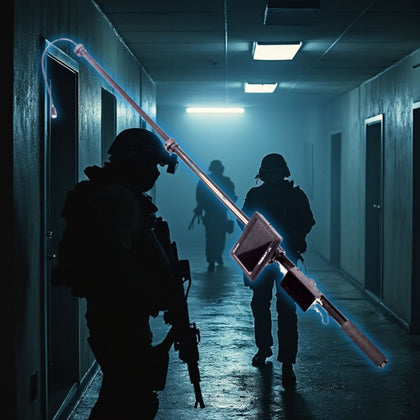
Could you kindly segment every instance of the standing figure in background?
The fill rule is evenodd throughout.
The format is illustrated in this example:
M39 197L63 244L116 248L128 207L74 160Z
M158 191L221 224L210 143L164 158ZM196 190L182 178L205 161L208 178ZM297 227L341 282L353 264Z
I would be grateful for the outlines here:
M223 266L223 260L222 256L224 251L226 239L226 233L233 233L233 221L228 219L226 207L219 201L201 180L196 187L196 197L197 205L194 211L195 216L202 218L205 227L206 243L205 251L208 264L208 271L213 272L215 268L215 263ZM224 169L221 160L214 160L210 163L208 177L235 203L237 199L234 185L230 178L223 175Z
M286 162L282 155L274 153L265 156L262 160L259 171L255 177L263 181L262 185L249 189L242 209L250 218L255 211L260 212L278 232L283 238L282 246L290 260L297 264L298 259L302 259L301 254L305 252L307 247L305 238L315 223L308 199L304 192L291 181L284 179L290 176L290 172ZM298 347L298 333L296 309L295 303L279 285L283 275L275 264L270 264L263 271L252 283L244 275L245 285L250 287L253 292L251 306L254 319L254 329L256 345L258 350L252 360L253 366L259 366L264 364L267 357L272 355L271 347L273 343L271 316L271 303L274 283L276 287L276 306L278 317L278 361L282 363L282 386L295 386L296 378L293 368L296 358Z

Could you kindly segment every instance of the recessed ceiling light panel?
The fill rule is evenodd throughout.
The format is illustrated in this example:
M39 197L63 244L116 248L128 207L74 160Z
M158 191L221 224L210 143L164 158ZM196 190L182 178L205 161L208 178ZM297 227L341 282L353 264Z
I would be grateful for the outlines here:
M239 114L244 113L244 108L240 107L187 107L186 110L187 113L196 114Z
M250 83L245 82L244 87L244 91L247 93L273 93L277 86L277 83L266 83L262 84Z
M253 47L253 60L292 60L302 45L302 42L288 43L276 43L254 42Z

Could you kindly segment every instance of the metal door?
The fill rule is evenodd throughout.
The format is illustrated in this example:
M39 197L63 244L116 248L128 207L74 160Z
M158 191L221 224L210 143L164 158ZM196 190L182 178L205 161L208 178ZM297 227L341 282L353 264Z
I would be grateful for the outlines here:
M330 260L333 265L338 266L340 265L341 242L341 133L338 133L331 135L331 215L331 224L330 241L331 245Z
M101 99L101 147L102 163L108 160L109 156L107 152L113 141L115 137L116 133L116 100L115 96L106 89L102 88Z
M48 77L58 115L56 119L51 119L48 111L45 116L47 125L44 155L45 175L45 247L46 254L45 271L45 373L45 391L46 415L48 419L53 418L62 407L63 403L75 388L79 378L78 301L67 288L51 286L51 269L56 265L57 246L65 226L65 222L61 215L67 191L73 187L77 178L77 132L78 74L69 64L72 60L56 48L50 47L46 65Z
M365 196L365 288L381 299L382 297L383 275L383 248L382 244L383 240L383 115L380 115L366 120L366 177L365 181L366 185Z
M419 233L420 227L420 103L415 103L413 111L413 225L412 230L413 234L412 241L412 291L411 308L410 333L420 334L420 270L418 262L420 261L420 237Z

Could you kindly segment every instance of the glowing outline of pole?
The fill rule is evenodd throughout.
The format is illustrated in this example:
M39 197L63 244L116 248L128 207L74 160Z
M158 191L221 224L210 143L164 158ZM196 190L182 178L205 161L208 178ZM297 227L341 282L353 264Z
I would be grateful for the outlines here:
M60 39L61 40L66 40L75 44L74 52L80 57L85 58L89 63L126 101L154 130L161 138L165 144L165 148L168 152L175 153L204 183L216 196L237 218L245 227L249 221L248 217L199 167L180 147L175 140L165 133L155 121L138 105L134 101L89 54L82 44L77 44L73 41L67 38ZM349 320L326 298L316 286L314 281L305 276L286 255L283 249L279 247L276 257L276 261L280 266L280 270L284 273L289 273L295 277L314 297L313 304L319 304L339 325L345 333L369 358L373 363L379 367L384 367L388 362L386 358L380 350ZM59 40L55 40L44 50L43 57L50 45ZM49 90L50 98L51 94Z

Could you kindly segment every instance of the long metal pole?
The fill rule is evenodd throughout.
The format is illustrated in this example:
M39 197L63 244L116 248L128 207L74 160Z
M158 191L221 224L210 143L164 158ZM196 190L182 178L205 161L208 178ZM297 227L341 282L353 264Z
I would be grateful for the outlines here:
M86 50L82 44L77 44L73 51L78 55L85 58L98 72L113 87L154 130L161 138L165 143L165 147L168 152L175 153L203 182L214 194L237 218L245 227L249 221L249 218L200 168L181 148L174 139L168 136L148 115L107 73L90 55ZM323 307L329 316L330 316L339 324L342 329L352 340L371 360L376 366L383 367L387 363L387 359L380 350L361 333L353 323L344 317L340 312L316 287L314 282L306 277L285 254L284 250L280 248L275 260L280 264L283 272L294 280L300 287L305 289L310 296L313 296L313 302Z

